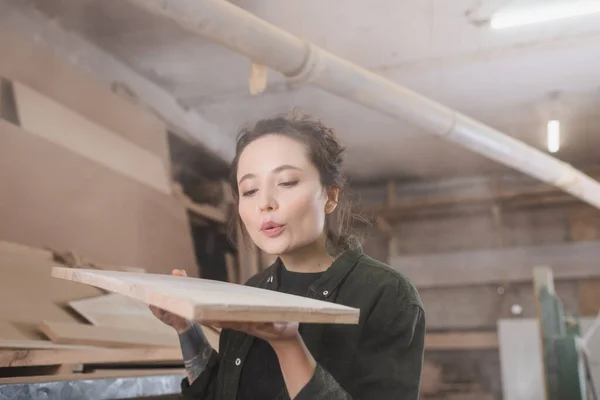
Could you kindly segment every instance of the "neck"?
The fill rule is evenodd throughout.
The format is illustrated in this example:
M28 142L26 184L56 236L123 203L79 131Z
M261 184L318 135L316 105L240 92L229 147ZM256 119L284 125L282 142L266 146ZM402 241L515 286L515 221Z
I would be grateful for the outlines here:
M281 260L285 266L287 270L295 272L321 272L327 270L332 263L334 259L327 251L324 238L320 238L320 239L308 245L290 252L280 255Z

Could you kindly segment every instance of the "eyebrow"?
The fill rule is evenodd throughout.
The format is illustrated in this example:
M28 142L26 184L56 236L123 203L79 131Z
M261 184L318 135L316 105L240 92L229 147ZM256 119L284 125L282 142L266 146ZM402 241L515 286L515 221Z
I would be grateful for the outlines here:
M302 171L302 169L298 167L290 165L282 165L277 167L272 170L273 173L277 173L286 170L293 170ZM244 180L249 179L256 177L256 175L251 173L243 175L238 182L239 186Z

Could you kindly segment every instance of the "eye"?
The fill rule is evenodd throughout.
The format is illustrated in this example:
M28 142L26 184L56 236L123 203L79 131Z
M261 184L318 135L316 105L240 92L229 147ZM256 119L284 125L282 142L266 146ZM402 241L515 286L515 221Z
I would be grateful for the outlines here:
M285 187L291 187L295 186L298 182L298 180L294 180L296 181L289 181L280 183L279 185Z
M248 197L252 195L257 192L257 189L252 189L254 190L249 190L242 193L243 198L244 197Z

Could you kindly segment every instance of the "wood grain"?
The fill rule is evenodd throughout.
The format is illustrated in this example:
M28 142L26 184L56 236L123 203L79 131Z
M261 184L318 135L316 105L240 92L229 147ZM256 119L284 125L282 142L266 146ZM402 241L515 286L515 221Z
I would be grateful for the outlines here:
M98 271L57 267L52 269L52 276L99 287L114 292L120 293L167 310L190 320L207 321L284 322L357 324L360 310L323 301L285 294L258 288L216 281L188 277L154 274L141 274L112 271Z
M172 194L171 185L167 175L166 167L158 156L99 125L81 116L65 106L17 81L13 81L13 86L19 118L22 128L29 133L39 136L83 156L112 170L167 194Z

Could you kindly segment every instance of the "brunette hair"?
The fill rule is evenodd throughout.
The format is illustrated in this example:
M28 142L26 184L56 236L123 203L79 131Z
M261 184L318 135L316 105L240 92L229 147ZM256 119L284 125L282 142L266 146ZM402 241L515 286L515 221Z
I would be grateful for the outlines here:
M295 112L260 120L253 125L242 127L238 134L235 156L232 162L229 179L235 203L229 225L229 238L235 244L235 232L239 227L245 241L249 236L238 214L239 192L237 181L237 174L239 158L244 149L252 142L264 136L272 134L281 135L295 139L307 145L310 160L319 171L321 183L325 188L337 187L339 191L337 208L330 214L326 215L325 225L328 251L333 255L338 255L347 249L360 245L359 236L353 230L354 220L367 221L353 211L348 196L347 181L342 172L343 160L345 149L339 142L333 130L321 122L301 113Z

